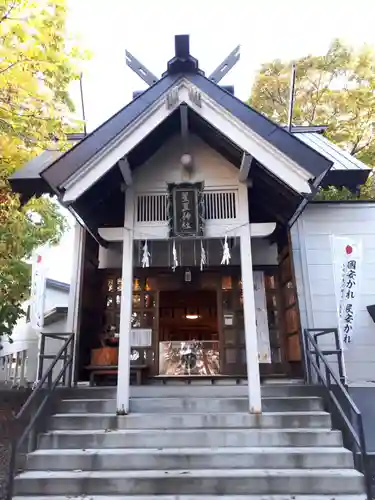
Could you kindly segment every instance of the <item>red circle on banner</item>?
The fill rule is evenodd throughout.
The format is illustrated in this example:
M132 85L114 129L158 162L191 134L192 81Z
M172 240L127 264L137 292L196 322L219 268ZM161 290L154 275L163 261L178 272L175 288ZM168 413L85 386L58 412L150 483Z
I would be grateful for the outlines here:
M42 259L41 255L38 255L37 258L37 262L38 264L41 263Z
M351 245L347 245L345 249L347 255L350 255L353 251L353 249Z

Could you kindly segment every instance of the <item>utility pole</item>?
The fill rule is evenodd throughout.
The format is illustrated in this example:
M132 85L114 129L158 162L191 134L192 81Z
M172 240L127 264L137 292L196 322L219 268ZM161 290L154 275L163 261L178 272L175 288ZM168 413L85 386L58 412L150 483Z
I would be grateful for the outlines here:
M288 130L290 133L292 129L293 113L294 104L295 92L296 70L296 66L294 62L292 65L291 81L290 86L290 97L289 101L288 120Z

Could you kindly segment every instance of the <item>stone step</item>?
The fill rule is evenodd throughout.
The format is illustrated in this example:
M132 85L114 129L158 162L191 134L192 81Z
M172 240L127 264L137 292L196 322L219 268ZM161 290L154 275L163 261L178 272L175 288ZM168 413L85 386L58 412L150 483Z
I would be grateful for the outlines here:
M232 469L228 470L215 469L189 470L127 471L78 471L74 472L50 471L28 471L21 474L15 480L14 491L16 495L114 495L124 491L129 495L172 495L176 493L187 495L274 494L333 494L362 494L364 490L364 483L363 476L355 470L345 469L317 469L313 470L277 469L272 470L256 469Z
M154 397L213 397L217 396L224 397L233 397L240 396L247 397L248 391L247 384L215 385L206 383L199 385L183 383L179 384L130 386L130 394L132 398L145 397L149 398ZM269 384L261 386L262 396L267 397L298 396L319 395L319 388L316 386L291 383L289 384ZM62 388L57 390L63 399L116 399L117 387L77 387L70 389Z
M287 494L281 495L274 494L276 495L220 495L220 500L367 500L366 494L346 495L345 494L332 496L332 495L297 495ZM117 495L113 496L107 495L103 496L97 495L90 495L90 500L217 500L219 495L143 495L131 496ZM14 496L12 500L72 500L72 496L31 496Z
M231 412L248 412L248 401L246 397L217 397L213 398L199 397L169 397L167 398L135 398L130 400L130 411L136 413L190 413L195 412L199 413L206 412L218 413ZM264 412L271 411L319 411L323 410L323 400L318 397L301 397L284 397L276 398L268 397L262 399L262 409ZM116 413L116 399L70 399L60 401L56 408L58 413Z
M126 449L47 450L38 450L28 456L26 468L30 470L82 470L86 471L109 470L144 470L205 469L251 469L255 468L274 469L326 469L343 469L353 467L353 457L351 452L342 448L256 448L230 448L182 448L152 449L148 448L132 450Z
M340 432L321 429L209 429L162 430L127 430L108 430L52 431L39 436L39 449L72 449L111 448L149 448L202 447L206 448L225 447L254 447L258 446L307 447L322 446L333 447L342 446L342 437Z
M162 419L159 414L144 414L132 413L126 416L117 416L112 414L94 413L89 414L77 413L57 414L51 417L50 424L50 430L77 430L82 429L89 430L112 429L149 429L226 428L319 428L331 429L331 417L329 413L315 411L317 412L271 412L258 415L243 413L213 413L165 414Z
M248 399L245 397L234 398L224 397L211 398L201 397L183 398L179 397L173 398L135 398L130 401L130 411L150 413L157 412L163 413L174 412L213 412L215 413L220 412L233 411L244 412L248 411ZM321 398L317 397L292 397L262 398L262 411L272 411L316 411L323 410L323 402Z

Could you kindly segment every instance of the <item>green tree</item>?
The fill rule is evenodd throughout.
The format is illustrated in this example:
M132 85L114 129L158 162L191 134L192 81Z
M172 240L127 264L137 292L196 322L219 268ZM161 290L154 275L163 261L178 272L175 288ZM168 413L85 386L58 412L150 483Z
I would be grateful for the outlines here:
M326 136L335 143L370 166L375 167L375 138L374 134L375 116L375 53L373 48L364 46L357 50L344 44L339 40L334 40L325 55L321 56L308 55L295 61L296 69L295 103L293 113L293 125L328 125ZM249 104L278 123L286 126L290 94L290 84L292 61L273 60L273 62L262 65L253 86ZM344 191L335 194L335 190L331 189L327 195L328 199L335 199L336 195L340 199L354 197L350 192ZM374 198L371 178L367 185L362 188L361 197ZM324 194L319 195L324 198Z
M12 192L7 179L15 170L20 168L29 160L48 147L66 147L65 134L76 126L72 116L74 108L68 92L69 84L79 77L78 63L86 57L67 36L66 27L67 10L65 0L0 0L0 336L10 335L15 323L22 313L21 304L28 296L30 284L30 266L26 263L35 248L46 243L57 243L66 229L66 222L54 200L47 196L32 199L22 207L18 196Z

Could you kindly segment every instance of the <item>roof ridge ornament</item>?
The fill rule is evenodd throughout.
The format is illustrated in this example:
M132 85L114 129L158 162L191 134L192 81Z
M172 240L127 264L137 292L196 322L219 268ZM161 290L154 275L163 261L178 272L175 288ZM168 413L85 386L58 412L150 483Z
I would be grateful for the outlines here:
M190 53L190 39L189 35L175 35L175 55L172 59L168 61L167 66L167 71L161 76L171 75L181 73L198 73L204 75L203 71L199 69L199 64L197 59L193 57Z
M166 97L166 101L167 109L171 109L172 108L179 102L180 98L179 93L179 89L178 87L174 87L167 93Z
M156 83L159 79L146 67L127 50L125 50L126 61L126 65L131 69L146 83L150 86Z
M180 73L196 73L204 76L204 72L199 67L198 60L190 54L190 36L186 35L175 35L175 56L167 62L167 71L162 74L162 77L169 75L174 75ZM146 83L150 86L154 85L159 79L152 72L127 50L125 51L126 59L126 65ZM218 85L221 80L234 66L240 58L240 45L238 45L222 62L208 78ZM133 97L139 96L139 92L134 92Z
M218 84L226 75L236 64L240 58L240 50L241 46L237 45L233 50L211 74L209 77L209 79Z
M195 86L191 85L190 87L189 85L188 93L190 101L194 104L199 107L202 107L202 101L201 92Z

